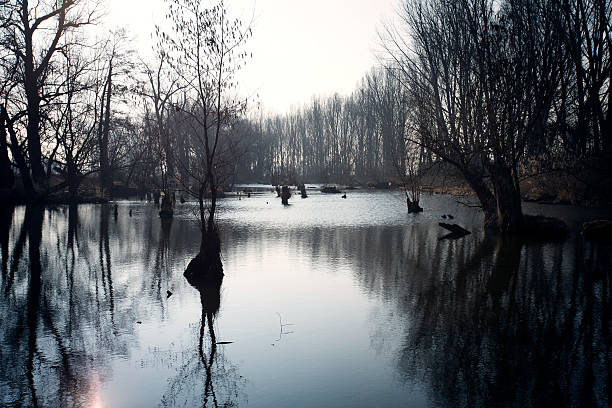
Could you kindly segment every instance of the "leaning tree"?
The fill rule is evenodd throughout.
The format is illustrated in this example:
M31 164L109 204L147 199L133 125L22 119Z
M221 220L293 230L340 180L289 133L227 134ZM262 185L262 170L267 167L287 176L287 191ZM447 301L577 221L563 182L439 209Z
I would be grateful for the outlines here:
M552 113L552 103L558 86L560 66L563 60L561 15L556 1L512 0L499 2L491 0L442 1L424 0L407 0L403 2L399 27L387 27L385 43L393 63L400 67L412 110L408 120L407 136L458 169L477 196L484 212L486 225L505 231L518 231L523 224L519 181L529 142L543 137Z

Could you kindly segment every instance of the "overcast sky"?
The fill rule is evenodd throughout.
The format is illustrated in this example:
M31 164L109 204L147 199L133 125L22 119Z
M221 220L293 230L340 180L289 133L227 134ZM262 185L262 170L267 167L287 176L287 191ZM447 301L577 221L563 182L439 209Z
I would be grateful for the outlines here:
M376 30L382 21L391 18L397 0L234 0L231 5L249 21L254 14L253 36L249 41L248 47L254 54L242 76L241 86L245 94L259 94L259 100L267 111L285 112L293 105L301 105L310 100L313 95L329 95L335 92L347 94L353 90L361 78L376 62L375 51L380 49ZM109 0L107 19L109 25L128 27L131 34L135 39L138 51L145 55L151 47L150 36L155 24L163 21L166 8L164 0Z

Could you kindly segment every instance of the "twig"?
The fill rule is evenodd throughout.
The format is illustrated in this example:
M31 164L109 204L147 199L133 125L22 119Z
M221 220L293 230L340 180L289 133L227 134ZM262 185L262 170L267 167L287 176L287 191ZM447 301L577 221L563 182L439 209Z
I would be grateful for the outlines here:
M294 325L293 323L289 323L283 324L282 322L282 318L280 314L281 313L276 312L277 316L278 314L279 320L280 330L278 339L274 340L277 342L281 340L283 334L292 334L293 332L294 331L285 332L284 329L285 326L290 326Z

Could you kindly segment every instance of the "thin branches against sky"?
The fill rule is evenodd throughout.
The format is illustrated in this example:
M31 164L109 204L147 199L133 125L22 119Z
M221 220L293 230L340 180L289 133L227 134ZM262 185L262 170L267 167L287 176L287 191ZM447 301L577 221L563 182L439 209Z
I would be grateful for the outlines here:
M336 92L346 94L351 92L366 71L376 64L376 51L380 48L377 32L381 22L392 17L396 0L249 0L229 2L235 13L243 16L243 21L253 21L253 36L248 45L253 56L241 76L243 90L257 97L265 111L284 112L309 100L314 95L326 96ZM163 0L110 0L106 19L109 27L126 26L142 54L152 47L151 35L156 24L163 24L166 6Z

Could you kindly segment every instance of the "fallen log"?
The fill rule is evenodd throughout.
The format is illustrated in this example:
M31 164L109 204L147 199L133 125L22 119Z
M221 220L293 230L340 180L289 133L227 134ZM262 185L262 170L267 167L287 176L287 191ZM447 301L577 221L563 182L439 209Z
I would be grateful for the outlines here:
M470 234L471 234L471 232L456 224L451 224L439 222L439 226L446 229L449 231L454 235L459 236L464 236Z

